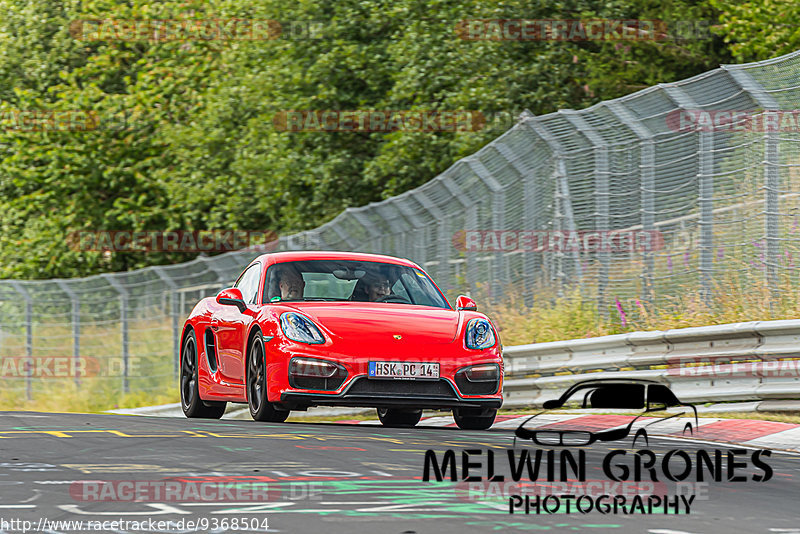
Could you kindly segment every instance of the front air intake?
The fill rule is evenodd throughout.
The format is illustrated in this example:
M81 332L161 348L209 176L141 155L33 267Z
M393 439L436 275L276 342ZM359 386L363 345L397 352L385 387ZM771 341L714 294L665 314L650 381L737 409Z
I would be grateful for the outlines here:
M217 370L217 352L215 338L214 333L209 329L205 331L205 351L208 364L210 370L214 374Z

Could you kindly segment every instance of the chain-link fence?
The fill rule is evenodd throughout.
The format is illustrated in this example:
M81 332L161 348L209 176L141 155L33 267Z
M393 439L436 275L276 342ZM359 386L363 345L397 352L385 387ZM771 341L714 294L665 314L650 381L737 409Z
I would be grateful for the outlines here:
M540 294L563 294L576 287L605 313L622 299L638 299L655 309L678 294L695 293L713 305L718 286L730 283L760 285L774 291L797 281L800 252L800 123L800 52L765 62L726 66L681 82L660 85L580 111L564 110L540 117L524 114L511 130L419 188L381 202L349 209L318 229L280 238L279 250L326 249L385 253L412 259L425 267L450 297L459 292L481 292L492 300L514 291L533 304ZM37 388L71 387L91 391L158 391L174 379L179 325L196 301L231 283L257 252L250 250L205 257L183 264L72 280L0 281L0 383L16 396ZM52 381L40 380L56 363L62 368Z

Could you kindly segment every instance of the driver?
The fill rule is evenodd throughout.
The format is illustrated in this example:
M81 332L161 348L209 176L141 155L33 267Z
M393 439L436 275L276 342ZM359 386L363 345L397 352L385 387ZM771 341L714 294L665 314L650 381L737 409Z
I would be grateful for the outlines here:
M366 280L365 290L369 301L374 302L378 301L390 295L390 281L384 274L379 274Z
M281 295L281 300L293 300L302 299L305 285L305 283L301 275L294 268L284 268L278 271L278 283Z

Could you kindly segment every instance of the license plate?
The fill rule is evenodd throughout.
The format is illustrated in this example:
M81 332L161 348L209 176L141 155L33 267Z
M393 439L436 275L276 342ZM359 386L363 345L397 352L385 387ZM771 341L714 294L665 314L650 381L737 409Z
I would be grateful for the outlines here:
M439 363L407 362L378 362L374 361L369 363L369 378L385 378L408 379L439 379Z

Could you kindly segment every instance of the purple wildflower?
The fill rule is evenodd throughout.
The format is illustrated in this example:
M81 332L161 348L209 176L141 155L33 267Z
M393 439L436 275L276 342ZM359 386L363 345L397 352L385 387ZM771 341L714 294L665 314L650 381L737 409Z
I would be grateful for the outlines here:
M624 328L628 325L627 324L626 314L622 306L622 305L617 297L615 297L615 302L620 318L622 327Z

